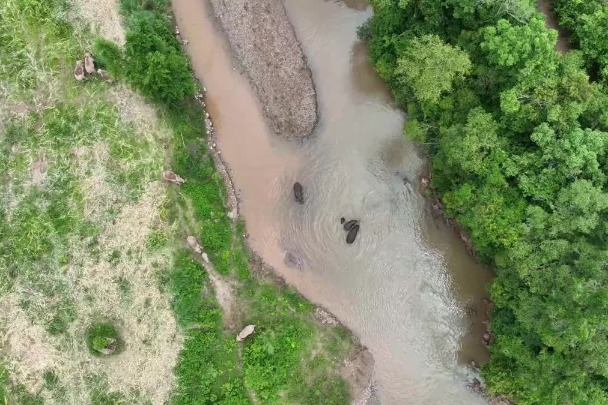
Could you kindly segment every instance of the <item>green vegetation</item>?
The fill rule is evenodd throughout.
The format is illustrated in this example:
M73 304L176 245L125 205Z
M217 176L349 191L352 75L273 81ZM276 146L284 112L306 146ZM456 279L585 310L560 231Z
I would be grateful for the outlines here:
M594 77L600 77L606 82L608 82L608 2L601 0L588 0L584 1L564 0L557 0L552 3L559 20L559 24L571 33L571 38L575 45L578 46L582 53L588 68Z
M373 0L374 17L359 33L369 36L372 61L410 117L405 128L406 135L423 141L432 162L432 188L443 198L446 214L455 218L470 234L479 258L494 267L497 276L490 290L496 306L490 328L495 338L491 348L491 361L481 370L491 394L503 394L521 404L608 404L608 335L605 327L608 322L607 226L608 212L608 92L604 83L608 58L606 3L602 1L557 0L557 9L562 25L571 29L580 48L561 56L555 50L557 33L545 27L544 16L536 12L536 3L528 0L501 1L453 0Z
M256 324L256 333L241 343L235 341L237 330L226 330L222 312L212 295L200 293L201 285L206 285L205 292L210 290L209 281L199 264L191 259L186 251L178 254L173 270L162 284L170 286L174 296L173 308L180 324L187 330L185 343L176 372L179 383L174 398L174 403L229 404L250 403L247 390L266 404L294 403L315 405L322 402L329 404L349 404L349 387L339 375L340 362L346 357L351 346L349 335L337 327L320 327L313 319L314 307L290 290L285 290L273 285L271 280L260 280L249 272L249 255L242 238L244 231L241 223L234 230L225 209L225 187L213 166L213 161L204 144L204 114L196 103L185 103L178 108L165 110L166 120L171 123L175 136L182 142L175 142L172 167L189 181L181 187L177 198L182 212L190 210L196 219L196 230L217 271L235 284L234 294L239 307L242 325ZM312 351L319 351L314 358L309 358Z
M188 60L181 52L180 46L165 18L152 12L141 11L133 14L130 19L125 52L126 78L146 96L168 103L181 101L185 98L194 94L195 86L190 73Z
M205 145L204 111L192 96L196 85L190 74L188 61L172 33L169 4L163 0L125 0L120 3L126 29L126 44L122 48L107 39L94 37L67 0L8 0L0 2L0 281L0 340L10 342L0 353L0 400L18 404L63 403L115 404L120 403L247 404L253 396L264 403L348 404L350 388L340 375L340 366L352 347L351 335L341 327L321 326L314 319L314 307L295 293L251 272L242 223L233 224L226 212L226 189ZM187 231L198 236L223 281L231 285L236 307L229 318L218 304L207 272L183 247ZM110 84L91 74L81 83L72 76L75 62L92 49L98 66L108 70L115 82ZM180 188L160 182L161 171L168 166L189 181ZM90 356L117 343L121 361L107 361ZM257 324L256 333L241 343L234 339L242 325ZM31 366L20 350L19 339L26 339L38 362ZM120 329L106 323L90 325L94 319L112 319ZM139 367L124 367L131 359ZM147 98L142 99L128 85ZM177 386L171 386L173 372ZM11 335L4 329L10 323Z
M119 333L116 327L110 323L105 322L101 323L96 323L90 326L86 334L86 338L87 346L91 354L98 356L106 354L112 354L112 355L120 353L124 347L124 343L120 337Z

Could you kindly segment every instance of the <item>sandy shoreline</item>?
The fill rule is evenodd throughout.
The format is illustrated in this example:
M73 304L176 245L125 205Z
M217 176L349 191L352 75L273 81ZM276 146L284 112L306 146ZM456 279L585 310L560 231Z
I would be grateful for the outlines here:
M269 125L275 134L291 138L302 138L310 135L315 128L318 113L316 95L312 75L301 47L281 0L210 0L214 14L225 33L234 55L255 89Z

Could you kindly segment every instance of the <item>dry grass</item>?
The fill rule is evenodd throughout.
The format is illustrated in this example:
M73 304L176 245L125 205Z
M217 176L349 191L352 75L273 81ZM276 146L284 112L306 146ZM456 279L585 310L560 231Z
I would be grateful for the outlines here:
M0 183L0 201L6 214L8 230L14 228L24 239L13 243L27 249L27 229L21 222L23 208L33 209L32 221L43 224L49 207L56 195L67 200L63 208L74 220L65 234L51 234L50 239L55 247L35 262L15 262L17 274L7 290L0 287L0 356L0 364L6 368L14 384L52 404L90 404L95 390L120 393L130 403L166 404L175 384L173 370L183 344L170 304L170 296L159 289L158 275L172 267L173 247L168 244L173 232L161 214L166 200L166 185L158 181L167 155L164 145L170 132L158 119L155 109L124 85L109 86L93 78L81 84L72 81L70 64L50 66L46 58L36 56L44 49L49 53L63 49L85 48L90 38L76 38L56 46L40 46L39 39L22 34L30 27L5 21L21 21L17 3L9 0L0 6L0 13L8 19L0 23L1 32L14 32L17 50L22 39L28 69L20 74L36 79L27 82L8 73L17 71L17 62L0 60L0 129L11 125L31 131L31 136L9 141L0 133L0 145L10 150L0 163L6 165L6 181ZM73 1L72 22L81 27L87 23L101 35L124 44L124 31L120 23L117 0ZM90 323L108 319L117 325L126 346L120 355L104 358L90 356L84 335ZM54 111L59 103L72 105L73 112L57 113L55 125L72 125L82 129L62 140L48 127L46 111ZM56 386L46 385L44 377L50 370L59 378ZM162 235L161 242L151 243L153 235ZM0 261L0 273L7 271L6 262ZM84 226L91 228L84 236L79 229ZM54 325L58 316L66 319Z
M2 330L2 339L0 340L2 351L7 354L5 358L8 362L7 366L11 371L11 377L14 381L25 385L30 392L38 392L43 386L43 373L59 361L59 353L52 345L45 328L32 322L24 311L19 305L19 291L3 296L0 300L0 322L6 329Z
M120 117L123 122L133 124L144 133L156 132L155 136L169 137L169 130L161 124L157 118L157 114L156 109L145 101L144 97L134 92L125 84L121 83L114 85L110 92L110 98L120 111Z
M74 7L75 13L74 20L83 20L88 23L93 33L114 41L122 46L125 42L125 31L122 25L119 10L119 0L95 0L97 1L86 0L80 1L72 0L71 2Z
M69 244L69 254L73 259L66 267L55 269L47 280L35 275L39 283L68 285L68 291L49 295L32 288L32 282L26 277L17 280L10 293L1 298L2 314L1 323L9 326L0 336L4 343L3 360L15 381L24 386L31 393L41 393L49 403L59 403L67 398L58 398L44 389L43 375L45 371L54 370L72 403L86 403L90 401L90 376L102 376L107 382L109 391L117 391L129 396L133 392L155 404L166 403L174 384L172 370L182 345L183 338L177 329L167 295L159 292L157 273L171 267L171 250L167 246L150 252L148 242L151 232L171 232L160 216L160 208L165 197L164 185L157 181L148 182L145 191L137 201L126 205L116 189L107 182L108 147L101 142L88 148L80 148L75 152L76 172L81 178L80 186L84 202L84 218L104 227L97 238L97 248L92 250L88 239L72 239ZM111 319L118 324L128 348L120 355L111 359L92 358L88 352L83 336L90 323L98 319ZM53 337L45 328L58 301L69 301L74 309L75 319L64 334ZM103 224L109 209L120 208L113 222ZM28 313L21 308L25 299L28 303Z

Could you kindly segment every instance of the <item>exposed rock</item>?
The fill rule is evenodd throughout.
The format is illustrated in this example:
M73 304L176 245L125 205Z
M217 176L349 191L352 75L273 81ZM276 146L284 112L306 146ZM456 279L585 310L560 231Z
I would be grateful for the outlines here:
M248 325L237 335L236 339L237 341L241 341L253 333L254 333L255 325Z
M82 81L85 77L85 72L83 62L82 60L78 60L76 63L74 71L74 76L77 81Z
M314 315L315 319L319 322L325 325L333 326L337 326L339 323L337 319L330 313L323 309L324 308L317 307L315 310Z
M358 343L356 343L350 356L344 362L341 368L340 373L350 385L352 400L352 404L359 405L366 405L369 401L372 395L372 391L374 364L374 360L372 355L367 348Z
M169 170L163 172L163 178L167 181L180 185L186 182L186 180L180 177L180 176Z
M115 338L106 338L107 342L105 347L97 349L95 350L105 355L109 355L113 354L116 350L117 346L118 346L117 341Z
M302 270L303 266L302 261L299 257L294 254L290 252L286 252L284 262L288 267L298 269L298 270Z
M420 184L420 188L421 192L424 192L428 187L430 182L428 177L422 177L421 180Z
M187 242L190 248L194 251L199 254L202 254L203 250L202 251L202 246L198 243L197 239L193 236L188 236L187 238Z

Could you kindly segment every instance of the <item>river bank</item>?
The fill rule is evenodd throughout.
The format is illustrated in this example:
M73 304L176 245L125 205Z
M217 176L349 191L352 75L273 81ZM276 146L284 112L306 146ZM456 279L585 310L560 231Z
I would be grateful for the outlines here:
M346 379L358 377L361 346L327 313L310 304L291 289L261 273L244 242L244 225L238 218L236 192L216 169L224 167L208 152L205 114L179 45L167 20L170 9L152 7L142 10L132 3L79 4L77 9L67 2L26 1L1 3L0 35L11 57L0 60L0 102L1 110L0 167L7 169L0 177L2 231L0 244L0 403L146 403L157 404L276 403L283 400L314 405L326 401L345 404L351 396ZM128 70L126 60L142 62L152 41L155 45L155 67L171 60L174 76L165 76L151 89L140 78L147 65ZM111 323L123 350L100 352L90 343L88 330L102 323ZM93 53L95 68L107 68L113 80L107 81L91 69L83 79L73 68L87 53ZM256 324L255 333L242 342L235 341L236 333L249 324ZM166 182L165 170L173 171L184 181ZM119 40L119 45L94 36L96 32ZM100 23L100 14L115 20Z
M605 322L605 308L595 298L599 287L606 284L605 273L597 271L603 264L604 246L598 243L606 234L600 219L607 213L604 205L581 211L575 208L586 196L606 201L606 157L601 146L607 137L605 84L598 73L597 57L606 53L594 36L605 26L606 4L602 0L581 8L579 1L563 1L513 4L483 3L455 12L441 4L410 2L406 4L373 1L374 15L365 31L374 65L410 118L405 128L407 135L424 143L431 161L432 175L431 186L443 202L446 214L457 222L480 259L496 271L490 289L493 307L487 335L492 355L481 371L489 393L523 403L548 403L605 402L607 393L595 377L598 369L595 362L607 343L595 326ZM557 23L549 11L552 4L560 26L573 30L581 51L566 52L565 42L553 28ZM563 171L573 156L583 156L593 150L585 164ZM580 101L583 90L587 92L574 115L561 113ZM522 49L534 49L525 55L517 52ZM455 66L458 58L468 66ZM444 89L432 87L443 81ZM580 333L582 326L590 333Z
M251 93L247 79L234 70L234 65L211 22L197 20L198 4L186 3L180 28L190 42L187 46L197 76L206 79L206 105L213 120L219 151L231 168L233 180L241 201L240 213L246 219L250 245L288 283L314 302L320 303L351 328L374 353L380 382L379 391L387 404L414 401L457 399L455 403L476 403L462 388L454 385L453 370L461 368L456 359L461 337L471 335L471 345L462 361L483 358L483 348L479 341L477 325L472 332L464 309L470 302L479 300L485 295L483 270L474 264L458 239L431 225L428 230L424 219L422 198L403 184L403 177L415 178L422 165L413 148L401 138L402 115L393 107L389 93L368 64L365 47L356 43L356 28L370 16L359 2L312 2L309 6L287 1L286 6L308 59L316 83L322 120L315 132L315 139L296 146L268 133L262 107ZM350 249L344 243L338 219L346 215L360 218L365 227L357 241ZM307 197L304 206L294 204L290 189L296 180L304 185ZM464 282L452 290L452 279Z
M197 93L196 100L210 112L205 114L206 144L209 153L213 158L217 171L222 177L227 189L227 208L233 227L238 227L242 218L241 205L244 201L235 185L234 173L222 152L221 141L224 121L217 125L213 124L217 115L217 96L215 76L203 65L222 66L229 62L225 59L228 51L209 39L216 35L214 27L202 22L200 19L208 15L204 3L196 0L173 2L173 9L181 38L188 40L184 48L192 60L195 78L204 82L204 92ZM368 403L372 390L374 366L374 359L368 349L353 335L352 348L338 368L338 372L348 383L353 404L363 405ZM236 237L242 237L250 257L248 263L250 268L260 279L284 289L289 289L289 285L271 265L265 261L250 242L247 231L250 221L247 221L247 228L240 228L244 233ZM321 306L315 304L314 318L321 328L335 328L347 330L332 314ZM221 91L222 96L240 94L236 87ZM238 125L247 124L247 121L230 120L230 122ZM245 153L255 153L255 148L243 147ZM240 117L247 117L249 113L242 113ZM248 133L256 128L248 127ZM225 71L234 71L226 67ZM214 59L209 58L212 54Z
M369 401L373 394L374 358L368 349L353 335L353 343L350 352L340 367L340 375L348 382L352 398L351 405L372 405ZM205 117L205 127L207 131L206 144L214 161L217 172L221 175L226 186L228 215L232 222L232 227L236 228L241 220L239 207L240 201L230 170L217 145L218 140L216 131L213 125L212 117L206 112ZM271 265L265 262L261 255L247 242L248 238L246 233L238 236L244 239L250 257L248 262L250 269L262 279L283 288L288 288L288 284ZM314 318L320 325L345 328L335 316L321 306L315 304ZM206 91L200 91L195 97L202 107L206 108L205 95ZM227 306L232 308L237 305L234 298L231 298L231 304ZM224 314L228 316L228 311L224 310ZM206 90L201 83L200 88ZM206 264L201 260L202 265Z

